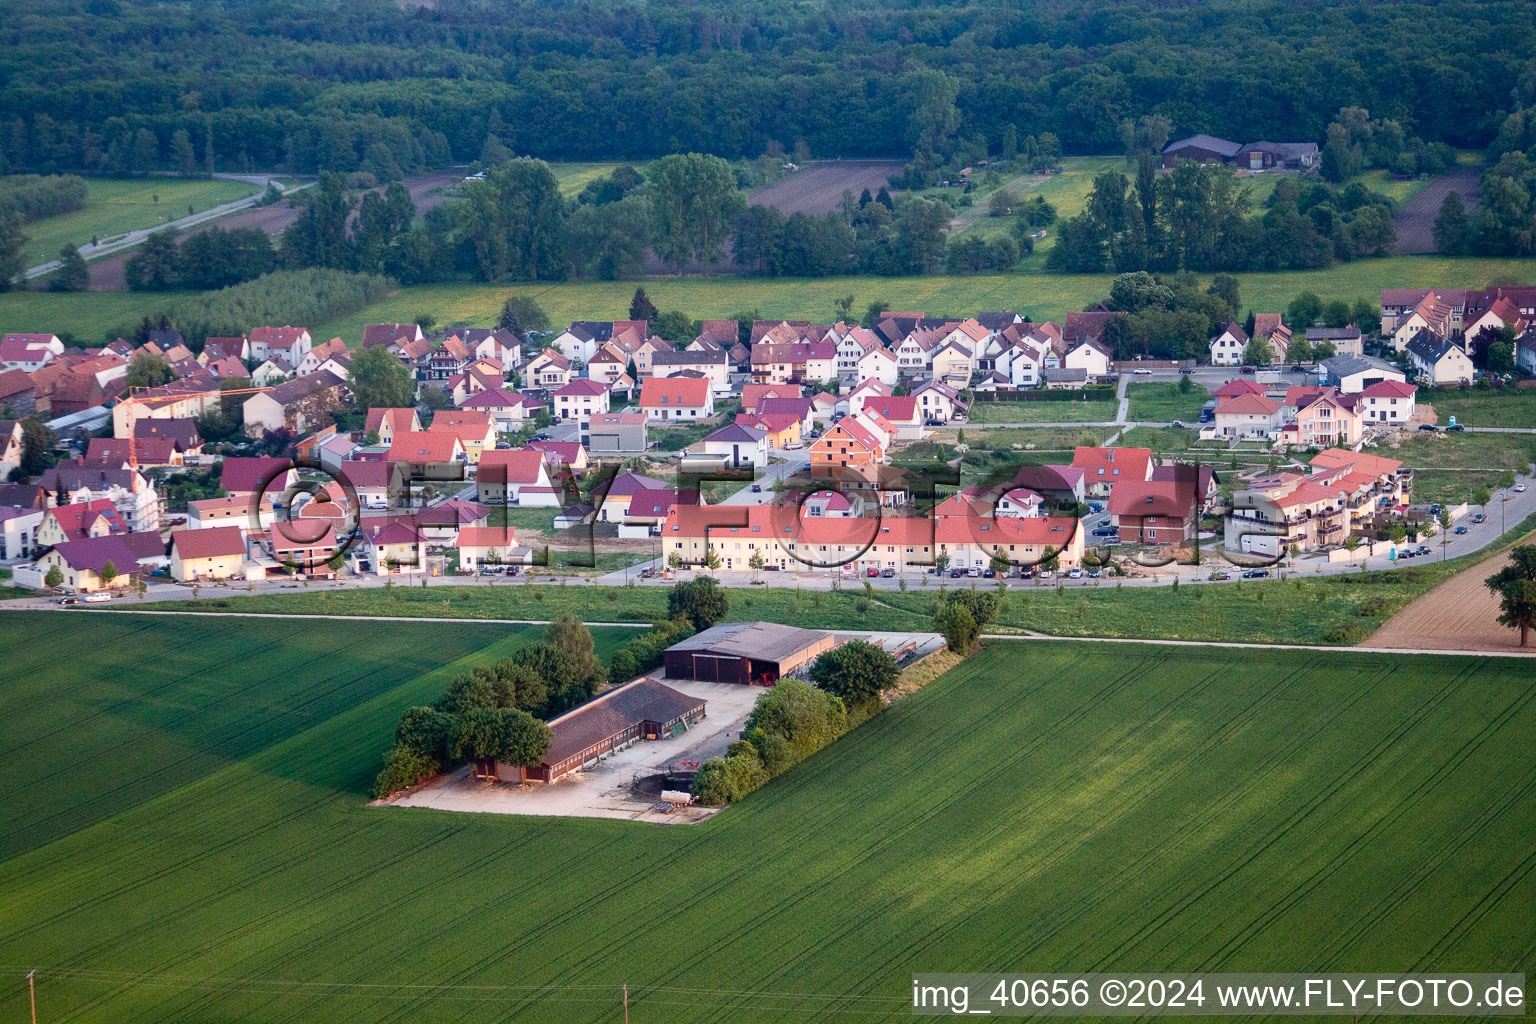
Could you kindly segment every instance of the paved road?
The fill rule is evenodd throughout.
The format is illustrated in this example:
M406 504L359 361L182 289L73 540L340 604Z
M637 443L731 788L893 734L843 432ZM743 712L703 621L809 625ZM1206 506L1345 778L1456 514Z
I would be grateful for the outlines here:
M269 176L216 175L220 177L248 181L259 186L260 190L251 196L230 202L159 225L114 236L98 243L78 246L80 253L88 262L137 247L151 235L166 229L182 232L194 227L203 226L237 212L255 207L274 178ZM56 259L27 269L24 275L28 281L52 272L60 266L60 261ZM282 194L286 197L311 186L308 182L285 190ZM99 279L94 264L92 270L93 285Z

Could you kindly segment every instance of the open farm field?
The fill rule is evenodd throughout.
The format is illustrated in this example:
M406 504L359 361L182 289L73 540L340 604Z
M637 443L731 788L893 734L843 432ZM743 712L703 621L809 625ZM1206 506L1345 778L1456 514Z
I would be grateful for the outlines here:
M24 266L33 266L56 258L65 244L84 245L99 239L156 226L181 217L253 195L260 189L251 182L225 179L183 179L158 177L132 180L97 178L86 178L87 199L82 209L32 222L22 228L29 240L23 249Z
M534 1021L616 1020L625 982L634 1021L909 1020L911 973L1025 960L1043 971L1132 963L1150 970L1366 969L1388 961L1427 970L1528 963L1536 949L1530 820L1536 813L1536 768L1526 753L1536 722L1536 695L1517 662L1372 654L1170 649L1136 646L998 642L703 825L679 830L612 821L370 808L363 794L399 708L435 695L453 671L519 643L514 635L476 656L442 649L393 681L322 709L299 731L261 736L218 763L185 773L158 795L0 861L0 959L36 967L40 1019L136 1021L460 1021L467 1015ZM122 626L73 620L73 673L38 671L32 701L47 704L124 683L101 632ZM107 716L85 742L61 729L38 736L7 715L0 738L29 741L38 765L85 763L140 738L126 716ZM197 713L165 705L156 731L196 733ZM0 992L0 1014L26 1019L26 985ZM245 672L203 678L208 690L253 689ZM16 812L24 828L49 811L48 802L27 800Z

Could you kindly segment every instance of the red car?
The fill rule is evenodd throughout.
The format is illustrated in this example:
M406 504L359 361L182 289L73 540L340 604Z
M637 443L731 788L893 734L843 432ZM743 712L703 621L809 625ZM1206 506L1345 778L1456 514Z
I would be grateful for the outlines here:
M880 576L878 567L871 566L866 569L866 576L870 578L877 578Z

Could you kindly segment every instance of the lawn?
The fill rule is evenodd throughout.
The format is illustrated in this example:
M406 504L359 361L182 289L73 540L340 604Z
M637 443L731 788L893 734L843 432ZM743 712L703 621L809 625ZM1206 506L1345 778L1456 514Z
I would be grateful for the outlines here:
M970 421L977 424L1008 423L1050 423L1105 422L1114 420L1118 409L1118 402L1113 397L1106 399L1060 401L978 401L973 403L970 413Z
M1198 439L1198 431L1193 428L1172 428L1134 427L1124 432L1116 442L1116 446L1150 448L1159 453L1166 452L1172 453L1189 451ZM1216 458L1209 453L1203 453L1207 465L1226 460ZM1187 422L1194 422L1193 418Z
M136 323L144 317L161 312L181 296L175 293L129 292L98 292L67 294L31 291L0 292L0 321L6 333L52 333L73 335L82 345L96 346L109 339L108 333Z
M255 194L259 187L248 182L222 179L187 179L162 178L127 180L87 178L87 202L82 209L26 224L23 229L28 241L23 249L24 266L32 266L56 258L64 244L86 245L92 241L158 225Z
M608 175L621 164L613 162L603 162L581 163L555 163L550 166L563 196L568 199L572 199L590 182Z
M1428 971L1524 964L1536 953L1536 875L1528 870L1536 771L1528 752L1536 701L1522 668L1509 660L998 642L702 826L661 828L625 822L367 808L364 793L400 708L436 695L453 670L451 652L391 686L318 713L305 730L255 739L222 763L186 770L152 801L126 803L95 823L71 819L53 844L0 861L0 962L36 967L39 1019L134 1021L618 1021L623 983L634 1021L910 1020L911 973L1027 962L1034 971L1072 971L1110 963L1157 971L1372 968L1386 962ZM150 742L174 744L200 733L198 712L166 706L150 737L110 714L90 737L4 722L5 746L32 748L15 781L44 787L49 766L78 766L79 785L99 793L118 783L114 754ZM101 687L156 706L154 689L131 683L90 624L67 673L46 662L27 675L34 703L69 705ZM18 973L0 996L0 1015L26 1020L28 992ZM57 804L29 798L15 813L24 828L49 821ZM197 682L212 694L238 694L251 684L215 673Z
M1194 386L1187 392L1181 392L1179 383L1165 382L1133 383L1127 384L1128 410L1128 419L1132 421L1168 423L1176 418L1190 424L1198 421L1203 404L1212 398L1203 387Z
M1517 388L1507 387L1498 389L1438 390L1421 390L1418 399L1420 403L1432 405L1442 426L1449 424L1449 417L1454 415L1458 424L1481 427L1507 427L1536 428L1536 388Z
M1415 431L1397 445L1381 445L1371 451L1403 462L1411 468L1450 468L1502 470L1507 468L1518 473L1529 473L1532 459L1536 457L1536 436L1524 434L1462 432L1429 434Z

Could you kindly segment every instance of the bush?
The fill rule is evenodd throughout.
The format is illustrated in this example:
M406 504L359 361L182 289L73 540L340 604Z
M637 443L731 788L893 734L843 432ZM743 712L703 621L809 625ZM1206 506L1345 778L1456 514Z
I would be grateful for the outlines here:
M674 585L668 595L668 613L671 618L686 617L697 631L707 629L724 619L730 606L728 594L716 582L712 577L704 576Z
M768 781L770 776L758 754L751 745L738 743L732 745L733 755L704 762L694 780L693 792L698 802L707 806L719 806L739 800Z
M401 746L396 746L386 755L384 768L377 777L374 788L374 797L380 798L415 785L424 777L436 773L440 767L438 761Z
M351 313L381 299L397 286L392 279L375 275L350 273L333 269L316 268L303 270L285 270L267 274L257 279L175 303L168 310L169 319L188 341L198 346L207 336L237 336L261 325L314 324ZM122 328L117 334L132 336L132 328Z

